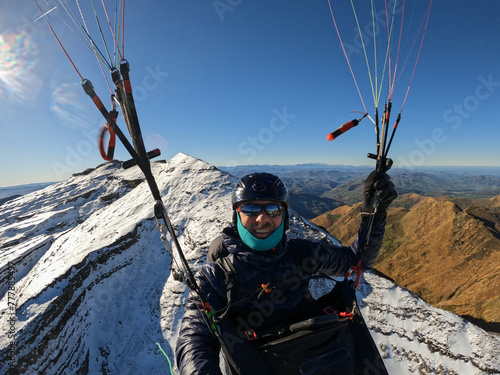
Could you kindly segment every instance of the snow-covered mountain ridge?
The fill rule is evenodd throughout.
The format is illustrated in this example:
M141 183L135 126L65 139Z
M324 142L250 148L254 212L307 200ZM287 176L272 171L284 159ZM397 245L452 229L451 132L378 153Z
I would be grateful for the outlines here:
M45 374L151 374L168 373L168 362L158 351L157 342L172 359L187 292L185 286L174 278L171 268L172 258L161 242L153 214L154 201L139 169L122 170L118 163L106 163L93 170L83 172L67 180L8 202L0 207L0 310L2 334L0 340L0 373ZM414 295L373 273L366 273L363 278L358 294L363 313L391 374L500 374L500 338L478 328L455 315L432 307ZM209 244L231 220L230 194L235 178L202 161L179 153L167 163L156 162L151 165L166 207L184 253L195 269L204 262ZM327 235L292 212L290 236L318 237ZM320 282L313 287L318 295L325 287Z

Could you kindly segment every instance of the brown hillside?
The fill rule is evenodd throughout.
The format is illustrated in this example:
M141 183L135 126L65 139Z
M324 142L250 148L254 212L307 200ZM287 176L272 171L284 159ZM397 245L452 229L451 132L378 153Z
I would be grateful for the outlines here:
M500 208L500 195L499 195L489 199L489 204L485 207L492 208Z
M392 278L399 284L415 292L432 304L459 314L490 322L500 322L500 213L485 207L473 205L462 211L455 203L442 199L420 197L412 194L400 197L405 204L397 203L398 207L390 209L383 246L375 267ZM322 215L311 221L324 227L343 243L350 243L355 237L359 223L359 205L349 208L345 206ZM416 202L410 209L406 208L411 201Z
M488 208L494 211L500 212L500 196L496 196L491 198L459 198L441 197L435 199L445 199L453 202L463 209L465 209L472 205L477 205Z
M397 201L397 206L400 207L410 208L416 204L427 198L421 195L413 193L409 193L401 196L400 197Z
M342 206L319 216L311 220L315 224L322 227L337 238L337 239L343 243L347 243L352 242L356 235L359 227L359 220L360 204L353 207L347 206Z

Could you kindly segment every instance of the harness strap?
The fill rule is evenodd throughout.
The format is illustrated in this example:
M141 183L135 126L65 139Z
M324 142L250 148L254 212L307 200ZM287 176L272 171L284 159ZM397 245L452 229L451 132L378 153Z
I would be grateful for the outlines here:
M229 306L231 305L232 299L232 292L237 289L238 283L236 273L234 266L230 260L226 257L223 257L216 260L216 262L223 271L224 275L224 284L226 289L227 303L227 308L223 313L218 316L218 319L222 319L227 314Z
M361 261L359 261L357 265L353 265L347 272L345 275L345 280L347 280L352 274L356 273L356 277L354 283L354 289L357 289L358 285L359 287L360 279L361 275L363 271L362 272L361 265Z

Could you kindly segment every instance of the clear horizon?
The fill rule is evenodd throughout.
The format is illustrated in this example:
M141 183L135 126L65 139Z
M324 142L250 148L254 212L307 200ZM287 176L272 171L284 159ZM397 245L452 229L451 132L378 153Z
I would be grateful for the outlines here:
M470 174L475 169L484 169L488 170L491 169L495 171L494 177L500 177L500 166L462 166L458 165L448 166L431 166L419 166L415 167L409 166L393 166L391 170L405 169L411 171L416 171L428 169L437 169L445 172L450 171L447 169L460 169L471 170ZM268 167L290 167L313 164L324 165L330 167L338 167L369 168L373 166L367 164L363 165L332 164L318 162L316 163L288 164L254 164L230 166L216 165L217 168L230 168L241 167L241 168L257 166ZM65 180L58 180L56 181L46 181L30 182L22 184L12 185L1 185L0 190L5 189L41 184L41 185L58 183ZM481 171L476 174L479 175L485 175Z

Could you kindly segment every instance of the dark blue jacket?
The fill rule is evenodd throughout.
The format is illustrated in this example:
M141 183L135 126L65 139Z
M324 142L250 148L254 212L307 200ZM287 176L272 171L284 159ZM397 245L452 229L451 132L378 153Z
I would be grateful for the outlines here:
M316 241L301 239L283 239L273 251L264 253L252 251L244 245L232 228L226 228L217 240L222 248L226 249L237 275L237 284L231 291L231 303L228 307L228 296L222 269L215 263L207 263L195 275L201 291L207 298L212 308L225 315L220 327L227 349L237 364L241 361L252 362L248 372L263 374L267 371L258 367L262 365L259 358L251 355L255 349L245 338L243 331L267 329L279 322L288 323L310 317L317 307L308 289L310 279L321 273L333 276L343 275L357 262L358 238L365 238L366 223L362 221L356 240L348 247L335 245L325 239ZM199 310L201 304L198 297L191 293L187 302L176 348L177 365L182 375L205 374L221 374L219 367L219 354L221 347L218 341L212 334ZM374 264L382 243L385 227L385 219L373 227L369 243L361 258L363 269L370 269ZM242 364L241 371L244 375L246 365ZM265 285L269 292L263 291Z

